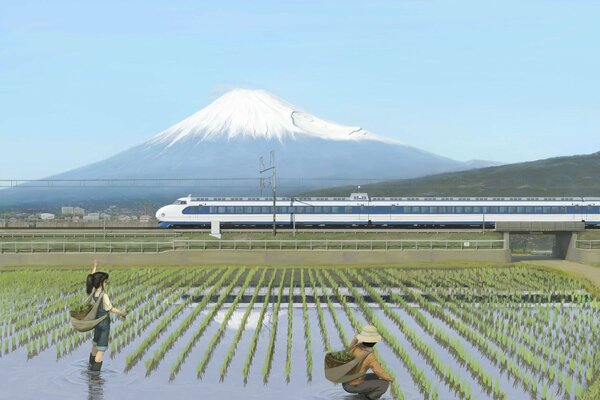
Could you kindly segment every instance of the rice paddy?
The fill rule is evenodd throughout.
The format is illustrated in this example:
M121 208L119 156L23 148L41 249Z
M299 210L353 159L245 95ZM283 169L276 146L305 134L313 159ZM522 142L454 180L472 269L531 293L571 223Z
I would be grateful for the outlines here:
M109 345L101 375L128 382L127 388L157 388L144 396L148 398L163 398L169 389L178 388L177 394L205 390L240 398L258 393L265 398L347 398L343 389L325 380L322 366L325 352L342 350L365 323L376 326L384 339L374 349L384 369L394 378L386 399L580 399L595 382L600 372L600 300L587 292L583 283L567 276L524 266L466 268L247 268L233 267L178 267L111 269L109 292L113 305L130 312L124 322L113 318ZM48 269L4 269L0 274L0 369L14 372L11 398L26 398L27 390L50 390L64 380L82 383L81 371L85 371L93 334L76 332L70 325L69 312L85 299L84 283L87 270ZM32 374L48 374L54 378L30 386L28 377ZM117 388L108 381L102 385L107 397ZM69 379L76 369L77 379Z

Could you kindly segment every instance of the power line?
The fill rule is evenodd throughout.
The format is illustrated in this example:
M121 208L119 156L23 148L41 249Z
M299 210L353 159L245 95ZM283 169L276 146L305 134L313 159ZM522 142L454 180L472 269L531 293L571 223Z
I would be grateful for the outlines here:
M0 179L0 188L38 188L42 187L55 188L62 188L67 187L71 188L82 187L195 187L242 187L239 185L228 186L224 185L206 185L205 182L260 182L260 178L250 178L246 177L240 178L221 177L217 178L114 178L50 179ZM281 181L294 182L309 182L313 181L326 182L351 182L382 181L387 179L363 178L277 178Z

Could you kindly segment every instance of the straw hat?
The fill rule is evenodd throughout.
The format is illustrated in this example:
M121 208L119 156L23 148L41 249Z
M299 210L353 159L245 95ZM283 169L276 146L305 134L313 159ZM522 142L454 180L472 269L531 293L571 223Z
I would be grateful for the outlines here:
M382 340L382 336L378 333L377 328L371 325L366 325L359 334L356 335L357 341L360 342L372 343L376 343Z

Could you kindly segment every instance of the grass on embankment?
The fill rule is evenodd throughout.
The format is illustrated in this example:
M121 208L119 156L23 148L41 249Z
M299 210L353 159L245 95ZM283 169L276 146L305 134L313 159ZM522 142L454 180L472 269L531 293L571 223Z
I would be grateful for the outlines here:
M286 231L279 231L275 237L269 232L223 232L221 240L500 240L504 238L502 233L491 231L483 232L446 232L442 231L434 232L388 232L384 231L372 232L358 230L345 232L299 232L294 236L292 232ZM84 236L66 237L44 237L38 236L28 237L10 237L0 238L4 242L126 242L152 242L169 243L174 240L220 240L211 236L206 232L184 232L180 235L175 237L154 237L150 236L142 237L137 236L99 237Z

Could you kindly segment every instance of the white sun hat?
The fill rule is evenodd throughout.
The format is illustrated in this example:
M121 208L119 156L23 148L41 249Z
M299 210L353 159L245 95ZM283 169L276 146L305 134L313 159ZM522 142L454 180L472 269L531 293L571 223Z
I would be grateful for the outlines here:
M382 340L382 336L378 333L377 328L371 325L365 325L362 330L356 337L358 342L376 343Z

